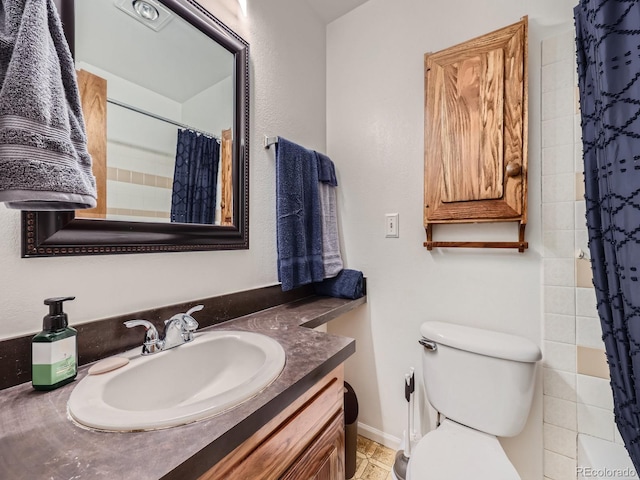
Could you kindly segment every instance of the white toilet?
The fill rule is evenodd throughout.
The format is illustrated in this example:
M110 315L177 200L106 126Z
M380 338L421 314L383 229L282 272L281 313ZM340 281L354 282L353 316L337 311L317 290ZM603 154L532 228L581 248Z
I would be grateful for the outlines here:
M423 350L422 357L423 377L429 403L445 418L436 429L425 435L413 449L407 471L407 480L521 480L498 441L497 436L510 437L520 433L526 422L533 397L536 362L541 359L541 351L533 342L521 337L487 330L440 322L425 322L421 327Z

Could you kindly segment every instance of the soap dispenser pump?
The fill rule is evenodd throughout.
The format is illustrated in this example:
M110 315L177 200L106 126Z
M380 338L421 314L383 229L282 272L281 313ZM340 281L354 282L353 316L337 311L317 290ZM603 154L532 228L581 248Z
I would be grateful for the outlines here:
M32 338L32 385L35 390L52 390L73 381L77 374L77 331L69 326L67 314L63 310L63 302L76 299L74 297L57 297L44 300L44 304L49 306L49 314L43 318L43 330Z

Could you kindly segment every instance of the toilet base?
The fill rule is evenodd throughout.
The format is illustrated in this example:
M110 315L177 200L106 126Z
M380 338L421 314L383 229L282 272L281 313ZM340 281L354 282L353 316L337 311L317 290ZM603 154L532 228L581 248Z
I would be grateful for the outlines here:
M445 419L437 429L425 435L412 452L407 473L407 480L521 480L519 475L509 460L496 437L473 429L457 423L449 419Z

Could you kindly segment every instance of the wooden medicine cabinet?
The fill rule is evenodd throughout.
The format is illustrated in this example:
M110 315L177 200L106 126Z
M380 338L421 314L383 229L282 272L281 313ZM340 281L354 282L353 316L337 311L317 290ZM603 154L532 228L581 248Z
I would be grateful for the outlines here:
M436 53L425 54L425 149L424 217L427 240L424 244L428 248L441 247L517 248L522 253L528 246L524 239L527 211L527 20L525 16L520 22ZM511 242L433 242L433 224L474 223L476 222L518 222L518 240Z

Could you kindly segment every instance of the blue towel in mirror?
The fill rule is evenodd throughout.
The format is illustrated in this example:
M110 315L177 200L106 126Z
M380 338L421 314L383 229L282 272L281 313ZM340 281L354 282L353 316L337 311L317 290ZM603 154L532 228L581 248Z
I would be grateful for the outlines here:
M364 294L364 279L362 271L347 269L343 269L336 277L332 278L326 279L321 282L313 284L316 294L340 298L355 299L362 297Z
M278 277L284 291L314 282L324 279L322 229L320 203L318 191L318 170L316 153L279 136L276 148L276 203L277 227Z

